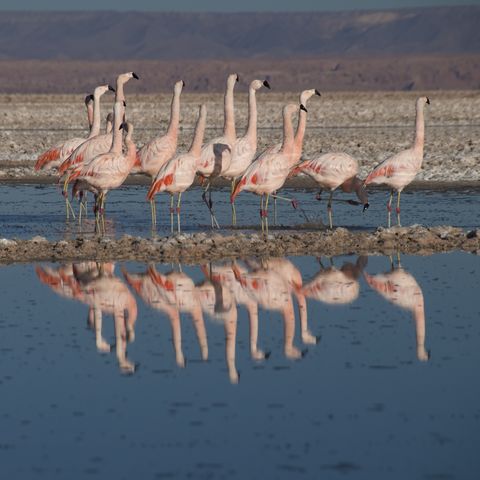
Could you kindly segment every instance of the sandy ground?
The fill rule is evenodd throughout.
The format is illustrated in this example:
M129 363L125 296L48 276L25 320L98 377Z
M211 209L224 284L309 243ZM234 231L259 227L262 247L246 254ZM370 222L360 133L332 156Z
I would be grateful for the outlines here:
M125 236L117 240L106 237L84 238L51 242L42 237L35 237L30 240L18 240L0 239L0 263L94 259L98 261L117 260L131 260L191 263L221 259L255 256L314 255L335 256L354 252L358 254L389 254L398 253L427 255L434 253L455 250L463 250L476 254L480 254L480 230L466 232L459 228L445 226L428 228L421 226L407 227L379 228L374 232L353 232L343 228L315 231L308 230L282 231L272 233L267 237L260 234L243 234L227 235L198 233L148 239L139 237Z
M377 163L392 154L411 145L414 129L414 103L418 93L329 93L311 99L308 106L308 123L303 156L308 159L318 153L343 150L359 159L362 177ZM34 174L32 166L38 155L56 143L68 138L86 135L86 119L82 95L0 95L0 179L25 179ZM426 139L424 168L416 179L431 182L480 182L480 91L448 92L424 92L430 96L431 104L426 111ZM169 118L170 95L129 95L126 85L128 118L135 125L135 139L139 147L165 129ZM178 149L185 150L190 144L199 103L207 103L208 113L206 139L215 136L223 125L223 106L221 94L190 94L187 88L182 96L182 130ZM259 151L281 139L281 109L286 102L296 102L299 95L260 91L257 96L259 109ZM242 135L247 123L247 97L240 89L235 98L237 134ZM111 107L112 96L105 95L102 110L104 118Z

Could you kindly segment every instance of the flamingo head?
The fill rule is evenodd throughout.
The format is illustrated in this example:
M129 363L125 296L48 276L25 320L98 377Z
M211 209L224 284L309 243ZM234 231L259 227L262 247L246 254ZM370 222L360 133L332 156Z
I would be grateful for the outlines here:
M181 93L184 86L185 86L185 82L182 80L180 80L176 82L174 86L174 92L175 94L179 94Z
M305 90L300 93L300 104L306 106L307 102L312 96L316 95L321 96L321 93L316 89L308 89L310 90Z
M94 98L98 98L100 97L111 89L113 89L114 92L116 90L108 84L106 85L102 85L95 88L94 93Z
M88 106L93 103L94 99L94 95L92 94L90 94L86 96L84 101L86 106Z
M253 80L250 84L250 89L257 90L258 90L263 86L270 89L270 85L269 84L266 80L264 81L263 81L256 79L257 80Z
M227 88L233 88L238 81L239 81L239 77L238 74L234 73L232 74L230 74L227 78Z

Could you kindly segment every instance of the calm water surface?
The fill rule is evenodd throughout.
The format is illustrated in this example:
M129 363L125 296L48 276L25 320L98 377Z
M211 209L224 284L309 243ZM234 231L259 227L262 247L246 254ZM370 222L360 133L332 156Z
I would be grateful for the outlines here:
M3 185L0 191L0 226L1 236L9 238L30 238L36 235L41 235L54 240L93 232L94 226L91 197L89 205L89 216L81 229L75 220L66 224L64 201L57 186L51 185ZM480 190L464 190L460 191L438 192L427 191L403 192L402 197L402 221L403 225L421 224L430 226L437 225L452 225L467 228L476 228L480 222ZM147 186L128 186L109 193L106 210L108 233L116 236L125 234L151 236L150 208L146 198ZM350 228L375 228L386 223L386 203L388 199L388 191L376 191L371 194L369 200L371 207L363 214L362 207L349 205L345 201L356 197L340 192L335 194L333 212L335 225ZM284 197L297 199L299 207L295 210L288 201L278 200L278 219L280 224L290 226L311 222L328 222L326 214L327 193L323 193L321 202L315 199L315 192L285 189L281 192ZM188 232L210 230L210 217L207 208L201 199L201 188L194 188L184 194L182 200L182 226ZM238 225L259 225L259 197L247 192L242 192L237 199ZM215 211L221 227L228 228L231 223L231 211L228 188L214 192ZM163 235L170 233L169 198L167 194L157 195L158 234ZM270 202L270 225L273 225L273 206ZM74 208L78 212L78 206L75 201Z
M401 266L385 257L364 257L261 259L197 266L96 263L19 265L1 267L3 312L0 318L0 458L2 478L143 478L234 478L477 479L480 469L480 391L477 368L480 362L479 258L462 252L425 257L401 256Z

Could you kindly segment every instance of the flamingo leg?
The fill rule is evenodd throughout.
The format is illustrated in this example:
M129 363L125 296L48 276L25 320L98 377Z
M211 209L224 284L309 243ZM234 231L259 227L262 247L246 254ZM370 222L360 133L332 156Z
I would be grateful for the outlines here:
M274 215L273 222L276 227L277 224L277 197L276 192L273 192L274 196Z
M389 229L391 226L391 206L393 198L393 190L391 190L390 193L389 200L387 204L387 225Z
M402 192L398 191L397 200L396 212L397 216L397 225L400 226L401 226L400 215L400 197L401 193Z
M266 197L264 214L265 218L265 228L266 234L268 237L268 209L269 195L267 192Z
M101 204L101 200L103 193L100 193L97 197L95 203L95 222L96 220L95 229L96 233L100 233L100 218Z
M328 215L329 219L329 225L330 229L333 229L333 222L332 209L332 205L333 191L331 191L330 194L327 206Z
M264 194L260 195L260 212L261 224L262 234L264 231L264 211L263 207L264 199L263 195Z
M202 198L206 205L209 210L211 218L211 225L212 229L215 228L220 228L216 218L214 214L213 208L213 204L211 194L210 183L209 181L202 195ZM208 191L209 196L208 201L206 197Z
M105 234L106 232L105 219L105 205L106 193L102 193L101 200L101 205L100 214L102 230L102 234Z
M174 228L173 224L174 220L173 221L174 209L174 195L172 194L170 194L170 214L171 228L171 232L173 235Z
M235 203L233 202L231 203L232 215L232 226L235 226L236 224L236 212ZM231 194L233 194L235 187L236 182L235 179L232 179L231 188Z
M176 210L177 214L177 228L179 234L181 232L180 223L180 216L181 200L182 192L180 192L178 196L177 206Z

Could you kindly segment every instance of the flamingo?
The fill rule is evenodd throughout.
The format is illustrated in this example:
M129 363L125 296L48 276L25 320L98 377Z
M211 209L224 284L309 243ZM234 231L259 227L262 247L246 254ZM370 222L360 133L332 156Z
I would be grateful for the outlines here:
M231 153L236 141L236 137L234 111L234 88L240 77L234 73L227 76L226 89L224 99L224 122L223 135L213 139L208 142L203 146L201 154L201 160L198 166L198 172L202 177L207 179L207 185L202 195L202 197L210 212L212 229L219 226L213 211L213 205L211 195L210 183L212 178L222 175L229 168L231 161ZM209 198L207 201L206 194L208 190Z
M349 193L354 191L362 203L364 212L369 206L367 192L363 183L358 177L359 168L358 161L354 158L347 154L342 152L336 153L333 152L324 154L309 160L304 161L292 170L291 175L295 175L299 173L305 173L316 181L322 189L326 189L330 190L330 194L327 206L330 230L333 228L332 209L332 200L334 191L339 187L345 192Z
M268 233L268 202L270 194L278 190L284 183L289 173L294 153L294 139L292 121L292 116L299 106L292 104L287 104L283 110L283 140L282 147L279 152L266 152L258 157L250 166L237 184L234 191L231 196L231 203L233 203L237 195L243 190L248 190L260 196L260 212L262 232ZM304 106L300 104L300 110L307 110ZM265 204L263 198L266 197Z
M180 234L180 209L182 193L190 187L194 181L199 161L201 161L201 148L204 136L207 112L205 105L201 105L200 108L194 136L190 149L187 153L177 155L166 163L159 171L154 180L147 195L147 199L152 202L156 193L164 191L169 192L171 197L170 208L171 231L173 234L174 195L178 193L178 198L176 210L177 216L177 229Z
M429 98L425 96L418 98L416 102L416 123L414 143L412 147L396 154L377 165L367 177L365 181L365 185L374 184L387 184L390 188L390 194L387 206L388 228L391 228L391 207L394 191L397 190L397 203L396 207L397 221L398 226L401 226L400 217L400 197L401 193L406 186L411 183L421 168L423 159L425 123L424 118L424 108L425 104L430 104Z
M113 125L113 113L111 112L109 112L106 117L105 134L110 134L112 133Z
M50 169L59 166L72 152L77 146L85 141L85 138L79 138L77 137L63 142L56 145L45 152L38 157L34 167L36 171L43 169ZM85 97L85 105L87 110L87 114L89 127L89 132L91 131L93 122L93 113L94 109L93 104L94 98L92 94L90 94Z
M174 156L177 148L180 114L180 97L182 90L185 85L185 81L181 80L174 84L174 92L171 104L171 110L170 123L167 131L165 135L155 138L143 146L137 153L136 167L135 171L147 174L151 179L153 183L157 174L163 165ZM152 227L156 225L156 207L154 197L151 202Z
M364 272L365 279L369 286L389 302L412 313L415 324L416 336L416 350L418 360L425 361L429 360L430 354L425 348L425 320L424 299L421 287L418 284L413 276L402 268L400 263L396 269L391 260L391 271L387 273L372 276Z
M124 112L124 107L123 102L116 102L114 108L114 117L113 138L112 145L108 153L101 154L96 157L87 165L79 165L72 172L69 177L72 181L77 179L98 191L98 197L96 201L96 213L97 229L99 229L99 219L102 218L102 223L104 223L104 205L106 196L109 190L117 188L122 185L130 172L136 160L136 147L132 140L133 130L133 126L129 123L121 123ZM125 140L127 151L124 155L122 151L122 136L121 129L126 129L127 133Z
M297 127L294 139L294 154L291 158L292 167L299 162L302 156L303 144L306 129L307 115L307 111L302 109L299 113ZM301 92L299 96L299 101L306 109L308 100L314 95L321 96L321 93L316 89L309 89ZM270 153L278 153L282 147L282 143L278 143L265 150ZM275 191L274 200L274 223L276 226L277 220L277 197Z
M236 179L245 172L253 160L255 156L257 148L257 116L256 91L263 86L269 89L271 88L267 80L254 80L250 83L249 90L248 105L249 109L248 124L246 132L244 136L237 139L231 152L231 161L229 166L221 176L231 181L231 193L233 193ZM232 202L232 224L236 226L236 217L235 204Z

